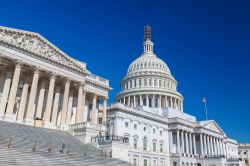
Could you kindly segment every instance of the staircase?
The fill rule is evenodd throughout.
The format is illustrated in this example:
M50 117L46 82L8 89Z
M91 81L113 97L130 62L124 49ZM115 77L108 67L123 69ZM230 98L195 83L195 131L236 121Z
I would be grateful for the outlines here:
M89 144L84 144L66 132L55 130L42 128L38 128L30 126L14 123L0 121L0 165L23 165L27 166L58 165L76 166L80 165L87 166L124 166L131 165L126 162L116 159L104 157L104 153L97 149L93 146Z

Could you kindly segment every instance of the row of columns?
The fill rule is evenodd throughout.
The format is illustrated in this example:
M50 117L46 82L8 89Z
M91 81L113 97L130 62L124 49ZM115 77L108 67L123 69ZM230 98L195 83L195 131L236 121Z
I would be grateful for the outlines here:
M182 130L178 130L174 131L170 130L169 132L170 140L170 153L174 153L173 148L173 142L174 144L173 137L173 132L175 132L176 136L176 153L181 154L181 153L184 154L196 155L197 154L196 147L196 139L195 134L187 131Z
M25 77L24 84L23 84L21 97L18 111L17 120L23 121L24 117L28 121L34 120L34 117L42 118L43 106L45 103L46 80L39 79L40 77L40 68L34 67L33 72L32 82L30 88L30 82L29 78L26 74ZM7 118L13 116L14 109L21 72L22 66L23 65L21 61L17 61L15 67L14 72L7 70L6 75L4 81L3 90L1 98L0 109L0 116L3 116ZM59 109L59 101L61 93L61 87L56 85L56 81L57 75L50 73L49 85L46 104L43 120L47 122L51 123L56 126ZM66 125L70 124L71 118L71 111L73 103L73 91L74 90L70 89L72 80L66 78L64 84L64 89L62 105L62 109L60 123L62 125ZM79 123L84 122L85 105L86 93L84 90L84 83L78 83L78 95L76 116L75 123ZM93 95L91 121L96 124L98 120L97 109L97 95L95 94ZM106 121L106 111L107 99L104 97L103 108L102 121ZM38 95L37 107L35 109L36 96ZM38 92L38 86L40 80L41 81L40 90ZM1 76L5 73L1 68L0 74Z
M225 148L225 144L223 143L223 139L221 138L216 137L206 134L200 134L201 151L202 156L203 155L214 156L224 155L226 154L225 151L226 151Z
M153 95L145 94L141 94L143 95L138 95L126 96L122 98L118 99L118 102L122 103L125 105L133 107L140 106L154 107L161 108L172 107L170 108L176 109L180 111L183 111L183 105L181 100L171 96L159 95L151 94Z
M170 149L170 153L174 153L173 148L174 141L173 138L173 131L175 135L176 133L176 153L181 154L197 155L198 153L199 155L216 156L225 155L226 153L225 145L222 138L215 137L204 133L198 134L183 130L178 129L174 131L170 130L169 133ZM199 145L200 148L198 152L197 145Z

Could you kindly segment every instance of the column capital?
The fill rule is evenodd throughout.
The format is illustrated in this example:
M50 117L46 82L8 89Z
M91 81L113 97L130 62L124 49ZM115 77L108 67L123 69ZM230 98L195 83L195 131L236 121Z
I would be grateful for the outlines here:
M16 69L17 68L21 68L23 64L23 61L21 60L15 60Z
M72 80L71 79L66 77L65 79L64 77L64 83L66 84L70 84Z
M33 68L33 72L36 74L38 74L41 70L41 68L40 67L34 66Z
M49 73L50 79L56 79L57 76L55 72L51 72Z

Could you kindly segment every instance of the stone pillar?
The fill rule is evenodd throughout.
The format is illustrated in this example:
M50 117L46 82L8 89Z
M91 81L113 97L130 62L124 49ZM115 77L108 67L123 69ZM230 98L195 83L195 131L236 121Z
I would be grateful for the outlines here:
M207 146L206 135L204 135L204 154L207 155L208 155Z
M66 125L70 125L71 123L72 108L73 104L73 100L74 96L73 91L72 89L69 93L68 107L67 111L66 120Z
M95 94L93 97L92 107L91 122L97 124L97 114L96 116L97 112L96 104L97 100L97 96Z
M193 143L194 151L194 155L198 154L196 152L196 138L194 133L193 136Z
M134 102L133 106L136 107L137 106L136 103L136 95L134 95L133 99L134 99L133 103Z
M123 103L125 106L126 102L126 97L124 97L123 99Z
M182 129L181 134L181 141L182 143L181 148L181 152L184 153L184 131Z
M85 112L85 105L86 93L87 92L83 91L82 103L83 111L82 109L83 113L82 111L83 117L83 121L81 122L85 122L85 115L86 117Z
M131 104L131 99L129 95L128 98L128 104L127 104L130 108Z
M64 94L63 99L62 111L61 115L62 113L61 118L61 123L62 125L66 125L66 120L68 105L69 93L70 85L70 81L68 78L65 82Z
M189 145L188 134L189 133L185 132L186 146L186 153L189 154Z
M36 113L36 117L41 118L42 118L43 105L44 101L44 97L46 89L46 82L44 79L41 83L41 84L38 100L37 109Z
M168 104L168 98L169 97L165 96L165 107L168 107L169 102Z
M190 153L192 156L193 152L192 139L192 133L189 133L189 143L190 147L189 145L190 149Z
M142 94L141 96L140 94L140 106L143 106Z
M7 71L5 79L3 91L0 105L0 116L4 115L7 103L9 93L10 89L11 81L12 77L12 73L13 72Z
M156 107L155 99L155 95L153 93L152 102L152 107Z
M172 132L173 131L169 130L169 149L170 153L173 153L172 149L173 141Z
M219 140L220 144L220 155L224 155L223 154L222 141L221 139Z
M158 102L158 108L162 108L162 107L161 104L162 106L161 100L161 98L162 100L161 95L159 95Z
M17 90L20 76L21 70L21 66L22 64L19 60L16 64L16 65L13 78L12 81L12 83L9 96L8 103L7 107L6 114L10 116L13 114L13 110L15 105Z
M60 96L61 92L61 88L60 86L56 86L55 95L53 107L52 118L51 122L53 126L57 126L57 120L59 109L58 111L59 105Z
M205 154L202 152L204 152L203 149L203 145L202 132L200 135L200 141L201 151L201 155Z
M30 94L28 105L27 113L26 118L26 120L31 121L33 121L34 115L34 107L36 95L38 82L39 76L39 68L34 67L36 68L34 68L34 73L32 83Z
M103 103L103 108L102 119L102 123L103 125L105 121L106 123L106 110L107 104L107 100L108 99L104 98Z
M216 145L217 151L217 155L220 155L220 149L219 146L220 148L218 138L216 138Z
M51 74L50 77L50 81L48 93L47 100L45 115L45 121L47 122L51 122L51 118L52 106L54 94L55 80L56 76L53 74Z
M177 129L176 133L177 131L177 153L180 153L180 139L179 130Z
M82 104L83 98L82 100L83 96L83 86L81 83L78 88L78 97L77 106L76 119L75 123L82 123L83 121L83 105L82 107L83 102Z
M25 76L25 81L23 86L21 98L19 110L17 118L18 121L22 121L24 117L24 114L26 106L28 94L29 84L29 80L28 76Z
M208 154L206 155L211 155L211 151L210 142L208 134L206 137L207 141L207 146Z
M213 147L212 136L210 136L210 143L211 151L211 155L214 155L214 151Z
M173 103L171 95L170 98L170 107L173 108Z
M146 106L149 107L149 97L147 93L146 98Z

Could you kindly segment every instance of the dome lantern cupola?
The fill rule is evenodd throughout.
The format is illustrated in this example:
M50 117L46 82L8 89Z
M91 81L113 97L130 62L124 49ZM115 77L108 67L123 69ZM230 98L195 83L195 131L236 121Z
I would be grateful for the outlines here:
M144 44L143 42L144 48L144 52L152 53L153 55L153 42L151 40L151 27L147 25L144 27Z

